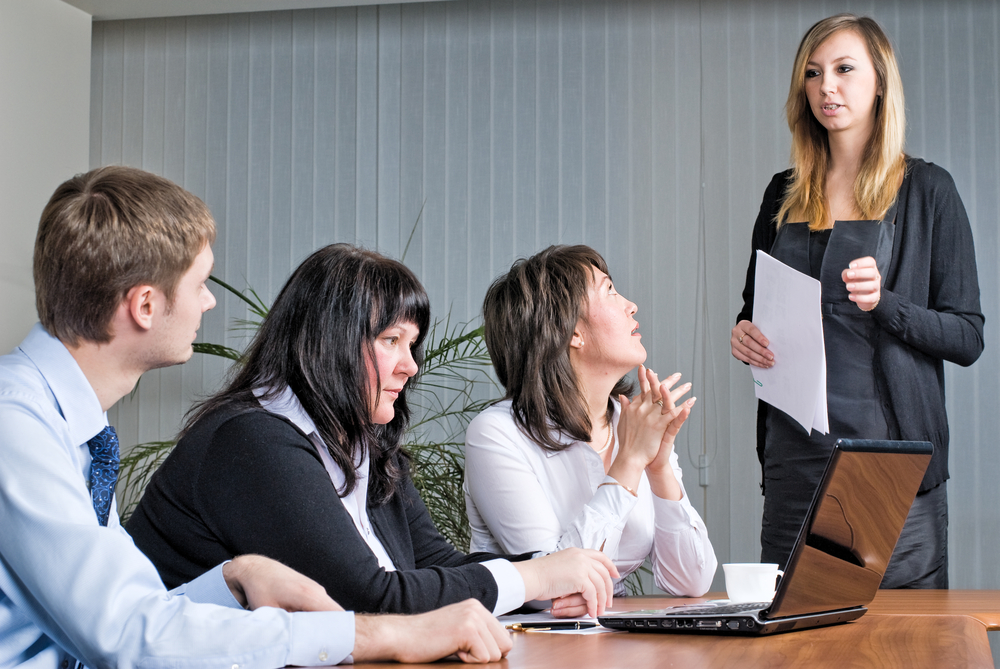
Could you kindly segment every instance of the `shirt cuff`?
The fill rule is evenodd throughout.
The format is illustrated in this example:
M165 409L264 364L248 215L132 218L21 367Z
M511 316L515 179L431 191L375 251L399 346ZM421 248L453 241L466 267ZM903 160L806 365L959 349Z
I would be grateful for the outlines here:
M195 579L170 591L171 595L184 595L194 602L214 604L231 608L244 609L233 595L225 581L223 574L223 562Z
M663 499L653 495L654 519L656 526L667 529L674 529L682 525L688 525L692 527L697 527L695 511L686 498L686 492L678 501Z
M523 605L525 600L525 586L522 578L517 570L507 559L494 559L479 563L490 571L496 583L498 591L497 598L493 611L494 616L502 615Z
M352 655L355 642L355 626L354 613L349 611L303 612L292 614L292 632L286 664L303 667L339 664L343 662L353 663Z
M623 529L628 520L629 516L638 502L638 496L629 491L610 476L606 476L598 487L590 503L591 507L604 514L616 529Z

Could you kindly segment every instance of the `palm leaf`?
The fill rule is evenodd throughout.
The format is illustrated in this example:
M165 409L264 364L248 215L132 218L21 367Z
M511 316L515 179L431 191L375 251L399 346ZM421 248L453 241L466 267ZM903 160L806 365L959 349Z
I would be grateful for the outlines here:
M169 454L176 442L172 441L154 441L136 445L131 448L126 456L122 457L120 463L118 486L118 496L122 503L119 513L121 523L125 524L133 512L150 478Z
M235 361L241 360L241 353L235 349L222 345L209 343L197 342L193 344L194 352L208 355L212 355L229 359Z
M468 324L452 326L447 319L434 323L426 339L423 369L407 395L415 417L405 438L404 448L411 457L413 481L439 531L459 550L468 550L471 538L462 486L464 478L464 433L469 421L491 401L479 397L483 392L497 387L489 373L492 369L481 326L470 329Z

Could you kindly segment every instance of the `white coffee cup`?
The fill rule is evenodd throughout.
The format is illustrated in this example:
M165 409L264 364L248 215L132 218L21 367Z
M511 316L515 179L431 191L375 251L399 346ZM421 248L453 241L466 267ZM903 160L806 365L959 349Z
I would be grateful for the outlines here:
M776 580L779 575L783 575L783 571L779 570L777 564L769 563L732 563L723 565L725 574L727 594L731 602L767 602L773 599L776 588Z

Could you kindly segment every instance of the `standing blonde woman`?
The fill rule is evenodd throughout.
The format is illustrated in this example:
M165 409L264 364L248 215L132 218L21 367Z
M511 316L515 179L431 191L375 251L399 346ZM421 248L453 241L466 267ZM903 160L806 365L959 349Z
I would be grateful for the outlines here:
M730 338L734 358L760 368L781 364L780 352L769 351L767 337L752 322L756 250L762 249L783 262L821 281L830 434L808 434L785 413L762 403L758 415L758 453L762 463L765 500L761 539L763 561L785 563L835 439L848 437L930 440L934 454L881 586L947 588L947 531L948 425L945 409L943 360L970 366L983 351L983 324L974 249L969 220L951 177L943 168L903 154L905 122L902 85L892 46L879 25L872 19L843 14L820 21L807 31L797 51L786 109L792 136L792 169L774 176L765 193L752 236L752 252L743 294L744 304Z

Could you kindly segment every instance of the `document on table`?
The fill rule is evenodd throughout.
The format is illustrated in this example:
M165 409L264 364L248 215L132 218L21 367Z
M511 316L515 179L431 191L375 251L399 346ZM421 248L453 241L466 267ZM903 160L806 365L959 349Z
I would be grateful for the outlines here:
M829 433L826 387L826 364L821 311L821 283L777 260L763 251L758 250L755 279L753 322L769 341L769 350L774 354L775 364L769 370L751 366L757 398L787 413L808 432L813 429L823 434Z

